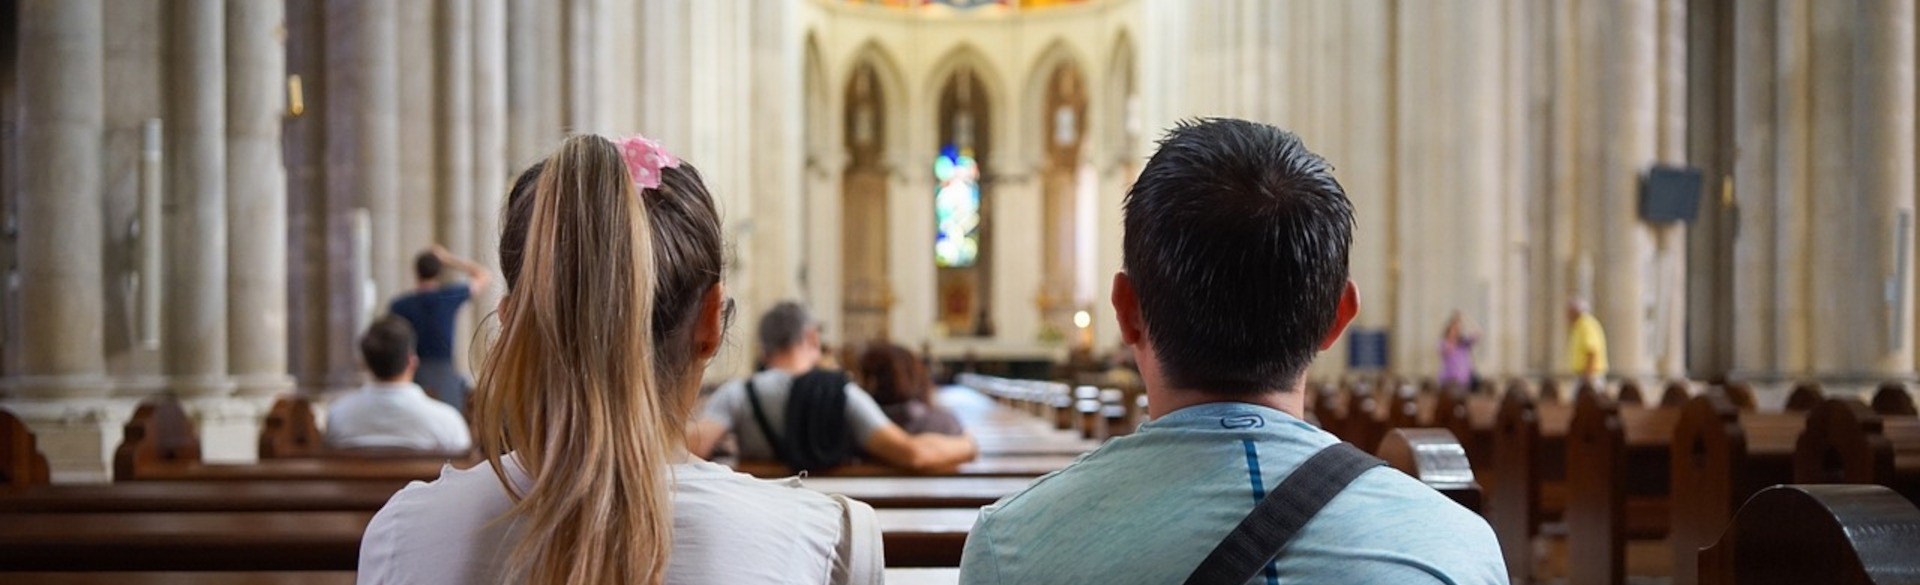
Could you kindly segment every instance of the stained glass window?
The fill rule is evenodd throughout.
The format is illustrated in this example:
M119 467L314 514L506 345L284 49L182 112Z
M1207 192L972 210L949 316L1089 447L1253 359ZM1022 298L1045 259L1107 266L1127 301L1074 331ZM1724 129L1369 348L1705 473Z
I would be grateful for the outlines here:
M973 266L978 259L980 216L979 167L970 150L947 145L935 160L934 171L937 187L935 195L936 227L935 253L937 266L947 268L961 268Z

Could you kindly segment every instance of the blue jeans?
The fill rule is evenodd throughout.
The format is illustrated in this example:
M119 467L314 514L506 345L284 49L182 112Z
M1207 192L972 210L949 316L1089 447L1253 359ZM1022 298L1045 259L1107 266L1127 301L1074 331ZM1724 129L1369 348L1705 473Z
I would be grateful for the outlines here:
M414 381L437 399L450 405L464 413L467 411L467 401L470 390L470 384L467 378L460 372L451 360L421 359Z

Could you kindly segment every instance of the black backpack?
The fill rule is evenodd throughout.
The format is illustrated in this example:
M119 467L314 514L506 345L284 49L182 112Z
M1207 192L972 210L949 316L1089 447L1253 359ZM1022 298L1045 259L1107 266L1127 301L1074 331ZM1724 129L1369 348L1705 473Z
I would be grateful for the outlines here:
M859 453L847 422L846 411L848 377L844 372L815 369L792 379L783 420L787 433L784 437L774 433L758 398L751 377L745 382L748 398L757 424L780 461L796 472L828 469L847 463Z

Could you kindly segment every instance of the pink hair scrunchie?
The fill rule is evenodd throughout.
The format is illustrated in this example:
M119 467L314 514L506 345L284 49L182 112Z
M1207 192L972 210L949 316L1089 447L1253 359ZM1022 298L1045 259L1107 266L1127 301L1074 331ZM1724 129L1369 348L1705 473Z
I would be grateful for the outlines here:
M661 169L679 166L680 161L657 142L637 134L630 137L618 140L617 144L628 167L634 183L643 190L660 188L662 178Z

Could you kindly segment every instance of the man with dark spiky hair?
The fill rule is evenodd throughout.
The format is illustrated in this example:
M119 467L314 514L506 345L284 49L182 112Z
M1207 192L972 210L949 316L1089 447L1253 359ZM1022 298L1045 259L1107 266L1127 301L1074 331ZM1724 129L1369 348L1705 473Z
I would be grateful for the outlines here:
M1308 150L1295 135L1263 124L1223 118L1182 123L1167 134L1125 200L1124 271L1114 277L1111 298L1124 342L1136 355L1154 420L982 511L966 545L961 570L963 583L1178 583L1190 577L1230 575L1190 582L1507 584L1501 552L1486 522L1415 479L1383 466L1302 420L1304 373L1316 354L1331 347L1358 311L1358 291L1347 275L1353 224L1351 205L1326 161ZM1286 538L1264 540L1242 521L1273 527L1289 514L1297 519Z

